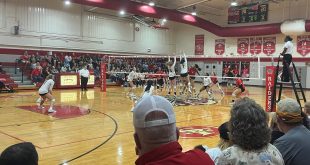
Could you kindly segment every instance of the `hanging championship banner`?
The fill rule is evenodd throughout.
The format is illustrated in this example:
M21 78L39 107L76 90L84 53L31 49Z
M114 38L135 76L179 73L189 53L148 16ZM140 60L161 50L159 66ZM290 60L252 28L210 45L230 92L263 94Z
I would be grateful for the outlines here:
M276 49L276 37L264 37L263 40L263 53L267 55L268 56L273 55L271 54L275 53Z
M252 55L256 55L261 53L262 51L262 37L257 37L253 38L250 38L250 54Z
M303 56L308 56L306 55L310 53L310 35L306 35L304 36L298 36L297 39L297 52Z
M225 52L225 39L216 39L215 42L215 54L218 55L223 55Z
M266 87L266 112L274 112L275 110L275 102L275 97L273 98L274 90L275 83L274 85L275 75L276 74L275 72L276 70L274 66L266 66L266 85L265 83ZM272 101L273 101L274 101L274 105L272 107ZM274 100L272 100L272 99L274 99Z
M237 53L240 55L246 55L248 53L249 49L249 38L239 38L237 42Z
M204 55L204 35L195 35L195 55Z

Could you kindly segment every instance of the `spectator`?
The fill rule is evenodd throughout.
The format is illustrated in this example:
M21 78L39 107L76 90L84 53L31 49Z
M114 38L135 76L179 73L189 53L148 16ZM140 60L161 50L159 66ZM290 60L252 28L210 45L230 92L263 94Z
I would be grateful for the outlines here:
M308 117L310 120L310 102L306 102L304 106L304 112Z
M52 74L56 74L59 73L58 69L54 66L52 66L51 72Z
M300 106L296 100L289 98L282 100L278 103L278 108L276 113L277 115L277 120L278 126L281 131L285 133L283 136L276 140L274 144L279 150L284 158L285 164L292 165L304 165L310 162L309 152L310 154L310 132L303 124L303 117L301 113L301 109Z
M27 52L27 51L23 54L25 55L20 56L20 61L23 63L28 64L29 62L29 58L30 58Z
M24 143L19 143L11 146L7 148L1 153L0 160L0 164L3 165L38 165L38 154L33 144L28 142L22 142Z
M60 72L64 73L67 72L67 68L63 65L62 66Z
M0 73L4 73L4 70L2 68L2 63L0 63Z
M100 79L100 70L99 66L97 66L94 71L95 81L101 80Z
M136 145L136 152L139 157L136 161L136 165L145 165L149 164L156 165L205 165L214 164L210 157L202 151L198 149L191 150L184 153L182 152L182 148L178 142L178 130L176 127L176 121L174 112L171 103L164 98L160 96L146 96L139 101L135 107L133 113L133 120L135 131L134 137Z
M218 130L220 134L220 139L219 143L218 143L216 148L209 148L209 150L207 146L203 146L199 145L195 147L199 149L200 149L207 153L216 164L217 161L219 156L221 155L222 151L226 149L231 146L231 142L229 141L229 137L228 122L224 122L218 129Z
M31 75L31 79L35 84L42 81L44 79L41 77L42 71L40 66L37 66L36 68L32 70Z
M275 111L274 113L273 111L271 114L270 126L271 132L272 130L271 135L271 139L270 143L273 144L275 143L273 142L284 135L284 133L280 131L276 122L277 122L276 115Z
M48 65L46 68L45 66L42 70L42 74L41 74L43 79L44 79L50 74L51 74L49 70L49 69Z
M254 102L255 101L248 98L242 98L234 104L231 110L231 117L229 123L230 140L234 144L222 152L218 159L218 164L223 165L238 165L242 164L257 165L263 164L274 165L283 165L284 163L283 159L280 152L273 145L269 144L270 140L270 130L268 127L267 118L268 118L266 113L261 106Z

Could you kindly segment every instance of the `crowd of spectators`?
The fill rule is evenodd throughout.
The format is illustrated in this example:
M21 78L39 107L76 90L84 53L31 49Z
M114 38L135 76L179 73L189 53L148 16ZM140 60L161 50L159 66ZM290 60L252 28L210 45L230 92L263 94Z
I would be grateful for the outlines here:
M26 69L27 68L31 67L31 79L34 83L38 83L43 81L46 77L46 76L50 74L65 73L69 72L73 73L77 73L82 67L82 66L87 65L87 66L89 70L94 72L96 78L99 78L100 74L99 67L100 67L101 59L99 56L93 56L87 55L77 56L66 54L61 53L60 55L52 54L54 55L40 55L39 52L35 53L36 54L29 55L27 51L20 57L19 62L25 64Z

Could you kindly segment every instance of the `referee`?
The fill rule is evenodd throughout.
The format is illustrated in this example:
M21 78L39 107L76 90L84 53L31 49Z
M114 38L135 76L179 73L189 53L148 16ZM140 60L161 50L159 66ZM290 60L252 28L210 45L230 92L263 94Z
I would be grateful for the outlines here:
M292 61L293 45L292 40L293 40L290 36L286 36L284 42L285 40L285 46L284 44L283 53L282 51L281 56L283 56L283 68L282 81L287 82L291 81L290 80L289 73L290 75L289 71L290 73L289 67Z
M87 64L86 66L85 64L81 70L79 70L79 74L81 78L81 90L83 91L87 91L87 85L90 73L89 75L89 72L87 68Z

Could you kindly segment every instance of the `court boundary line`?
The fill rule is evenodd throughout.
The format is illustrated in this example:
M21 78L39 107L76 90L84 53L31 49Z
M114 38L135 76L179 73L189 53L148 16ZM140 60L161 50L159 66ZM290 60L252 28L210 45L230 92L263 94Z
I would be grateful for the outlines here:
M101 114L102 114L106 116L111 119L114 123L115 125L113 133L111 134L109 138L108 138L100 144L93 148L85 152L80 155L66 161L63 161L65 162L58 164L61 165L65 165L84 156L89 154L96 150L108 142L115 136L118 129L118 122L111 116L103 112L102 112L95 110L90 110Z

